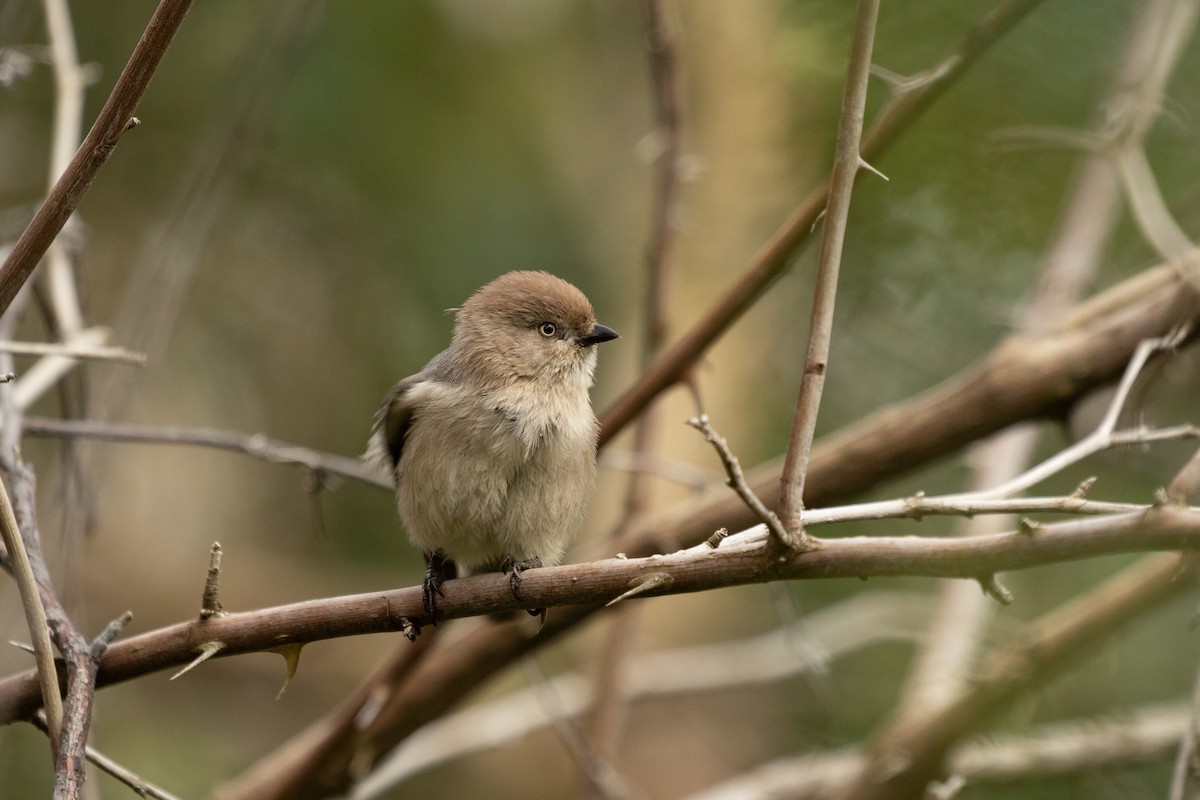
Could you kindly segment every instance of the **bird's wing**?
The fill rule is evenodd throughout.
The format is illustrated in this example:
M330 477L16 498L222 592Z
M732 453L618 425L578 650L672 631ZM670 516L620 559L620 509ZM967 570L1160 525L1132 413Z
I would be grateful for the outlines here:
M389 469L393 475L402 453L404 444L414 418L414 388L427 379L423 373L418 373L400 381L390 390L384 403L375 416L371 440L365 458Z
M413 390L425 380L424 372L407 377L392 387L384 404L379 410L374 423L374 430L387 454L393 470L400 461L400 456L404 449L404 439L408 438L408 430L413 427L414 399L419 392Z

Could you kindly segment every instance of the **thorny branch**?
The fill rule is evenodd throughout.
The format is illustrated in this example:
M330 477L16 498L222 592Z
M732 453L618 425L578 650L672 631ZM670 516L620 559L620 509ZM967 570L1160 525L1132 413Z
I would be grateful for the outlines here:
M830 186L823 227L802 376L783 470L778 515L785 533L776 542L781 547L804 549L811 546L803 527L804 488L829 359L837 285L853 187L863 159L859 151L864 117L870 66L879 7L879 0L858 0L833 165L829 182Z

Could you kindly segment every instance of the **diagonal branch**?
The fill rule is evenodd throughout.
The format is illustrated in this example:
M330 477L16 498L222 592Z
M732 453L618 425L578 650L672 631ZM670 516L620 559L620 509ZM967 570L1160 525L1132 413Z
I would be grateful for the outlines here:
M818 263L803 372L783 471L778 516L788 534L777 545L803 549L810 546L802 525L803 493L829 357L834 309L841 258L854 182L863 160L859 152L876 24L879 8L879 0L859 0L844 93Z
M75 209L124 133L136 124L133 114L174 35L191 5L192 0L161 0L108 99L80 148L10 252L0 269L0 313L5 311Z

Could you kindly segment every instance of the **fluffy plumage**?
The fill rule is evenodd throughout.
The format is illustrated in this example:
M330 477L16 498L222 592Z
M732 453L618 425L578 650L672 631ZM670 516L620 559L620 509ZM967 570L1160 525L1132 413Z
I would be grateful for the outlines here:
M395 480L398 509L411 541L436 563L443 556L473 572L495 570L506 564L560 564L570 538L585 515L593 488L598 425L588 397L596 361L595 344L617 337L613 330L597 324L589 300L571 284L545 272L510 272L482 287L458 310L451 344L416 374L395 384L377 418L369 452L385 463ZM425 593L430 610L440 581L432 566Z

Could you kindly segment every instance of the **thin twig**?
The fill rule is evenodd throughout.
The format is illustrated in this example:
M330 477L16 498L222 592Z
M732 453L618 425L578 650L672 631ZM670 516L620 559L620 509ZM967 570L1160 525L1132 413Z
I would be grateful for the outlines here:
M46 355L23 372L14 390L14 401L19 409L26 410L61 381L78 363L77 359L62 354ZM80 330L62 345L69 348L94 349L104 345L110 333L107 328L97 326Z
M857 8L840 118L818 262L803 371L783 470L778 514L786 534L777 541L778 546L804 549L810 546L803 529L804 487L828 364L839 273L853 186L861 164L860 146L879 0L859 0Z
M1162 438L1193 435L1194 426L1186 425L1152 431L1143 427L1117 432L1115 428L1139 374L1152 354L1174 348L1182 342L1187 332L1187 326L1178 328L1164 336L1142 341L1135 349L1102 420L1091 434L1007 482L984 491L973 493L979 498L1012 497L1083 459L1109 448L1128 443L1143 443Z
M731 487L767 528L777 541L784 542L789 541L788 533L777 516L762 502L748 485L737 458L730 449L726 440L713 429L706 414L688 419L687 424L699 431L717 452L727 476L727 485ZM813 543L809 542L806 546L811 547Z
M11 353L15 355L42 355L65 356L73 359L107 361L136 366L145 366L147 355L121 347L92 347L76 345L69 343L55 343L12 341L0 341L0 351Z
M66 420L28 416L25 420L26 435L92 439L129 443L199 446L239 453L271 463L290 464L360 482L391 491L393 487L387 478L359 460L293 445L257 434L249 435L216 429L101 422L96 420Z

